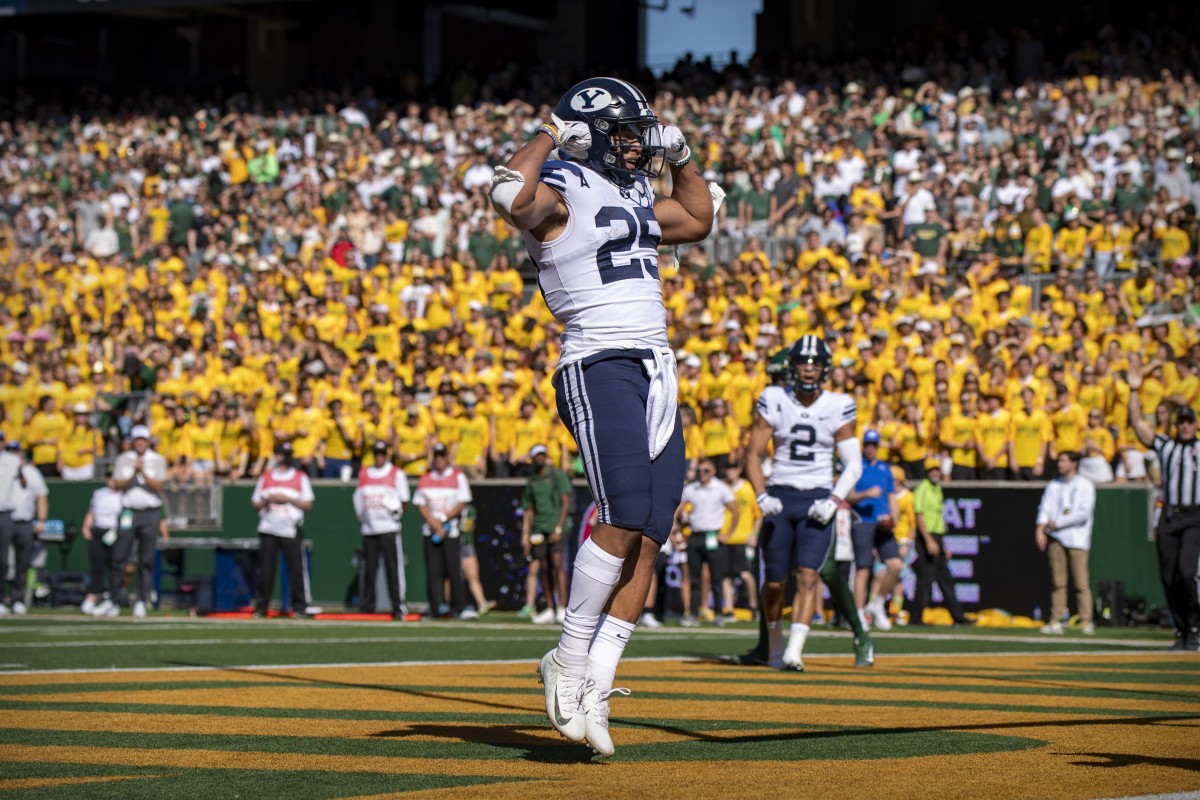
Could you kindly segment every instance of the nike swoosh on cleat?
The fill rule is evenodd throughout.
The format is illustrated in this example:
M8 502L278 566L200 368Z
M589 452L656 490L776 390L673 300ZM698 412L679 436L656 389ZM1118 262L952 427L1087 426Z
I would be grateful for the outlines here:
M570 720L562 716L558 697L556 692L554 700L554 721L557 726L564 727L570 723Z

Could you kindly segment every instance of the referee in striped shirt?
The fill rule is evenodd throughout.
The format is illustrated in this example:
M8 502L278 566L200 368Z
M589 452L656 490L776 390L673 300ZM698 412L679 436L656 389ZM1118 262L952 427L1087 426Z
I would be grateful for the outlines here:
M1143 416L1138 391L1143 380L1139 369L1130 369L1128 383L1131 390L1129 408L1130 422L1138 439L1156 453L1161 471L1163 508L1156 536L1161 577L1175 629L1176 641L1174 650L1200 651L1200 586L1197 582L1197 572L1200 565L1200 445L1197 441L1197 417L1195 408L1180 405L1175 414L1176 434L1173 439L1156 432Z

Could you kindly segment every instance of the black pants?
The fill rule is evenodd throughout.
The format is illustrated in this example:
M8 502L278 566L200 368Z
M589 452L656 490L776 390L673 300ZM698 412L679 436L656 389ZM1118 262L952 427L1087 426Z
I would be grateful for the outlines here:
M924 537L918 533L915 537L917 558L912 565L916 576L916 584L913 603L910 609L910 623L920 624L923 610L931 604L932 586L935 579L943 596L943 603L956 623L966 621L963 609L956 598L954 590L954 580L949 570L942 537L937 536L939 550L937 556L932 556L925 547Z
M924 465L924 461L920 460L916 461L900 461L907 480L920 480L926 477L926 471Z
M953 464L951 472L951 478L955 481L964 481L975 480L977 475L977 471L975 467L968 467L957 464Z
M151 604L153 591L153 569L161 518L161 508L134 510L131 527L124 530L118 529L117 541L113 544L110 577L110 591L113 602L119 606L126 606L129 602L128 593L125 587L125 570L132 561L136 545L138 573L138 599L144 603Z
M702 563L708 563L710 571L712 593L718 606L722 605L721 583L726 573L725 563L727 559L723 557L721 546L714 550L707 549L708 531L694 531L687 539L687 560L689 572L690 610L691 615L698 615L702 609L705 598L701 598L700 594L702 582Z
M1197 570L1200 559L1200 511L1175 512L1172 516L1167 509L1158 527L1156 540L1162 583L1177 635L1184 636L1200 627L1200 599L1197 594Z
M363 535L363 550L364 568L362 584L360 588L360 610L365 613L375 613L377 604L376 591L378 569L382 558L393 614L401 614L406 612L402 557L399 544L400 532Z
M13 521L10 512L0 513L0 569L0 599L6 602L11 601L24 602L24 597L28 572L32 559L35 538L31 521ZM8 549L11 544L14 550L14 566L13 593L8 595L6 577L8 565Z
M1042 480L1042 478L1034 475L1034 467L1017 467L1016 480L1026 482L1030 482L1038 480Z
M463 611L465 599L465 587L461 561L462 557L461 542L457 537L444 539L438 544L433 543L432 537L426 536L424 540L424 553L427 575L427 593L431 617L436 617L443 602L443 583L448 577L451 588L449 604L452 615L457 616Z
M94 528L88 546L90 570L89 583L87 589L88 594L100 595L114 588L109 584L115 560L114 553L116 541L110 546L103 543L102 538L108 533L108 529Z
M303 559L303 536L299 531L295 537L285 537L259 532L260 545L258 559L259 574L255 602L255 611L265 615L269 607L274 588L277 565L281 552L288 571L291 610L296 613L304 613L307 608Z
M990 468L980 467L977 471L978 479L992 481L1005 481L1010 479L1008 467L996 467Z

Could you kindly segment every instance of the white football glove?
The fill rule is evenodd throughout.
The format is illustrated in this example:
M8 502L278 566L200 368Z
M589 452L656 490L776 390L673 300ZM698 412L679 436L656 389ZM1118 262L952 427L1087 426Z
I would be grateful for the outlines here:
M556 115L551 114L551 122L540 126L539 130L548 133L554 141L556 146L563 154L580 159L585 159L592 143L592 137L589 124L582 121L565 121Z
M839 502L831 496L819 501L813 503L809 510L808 517L822 526L828 525L835 515L839 507Z
M682 131L677 126L665 126L659 125L660 138L665 151L665 157L668 163L677 165L687 161L691 154Z
M758 495L756 499L761 512L764 517L776 515L783 511L783 504L781 500L765 492Z

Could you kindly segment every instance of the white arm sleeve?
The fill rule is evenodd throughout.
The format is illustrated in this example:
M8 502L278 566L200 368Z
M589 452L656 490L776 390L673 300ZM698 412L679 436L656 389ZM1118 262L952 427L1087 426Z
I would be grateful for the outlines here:
M516 198L519 193L525 185L525 178L521 173L503 166L497 166L492 179L490 194L492 204L498 215L508 223L516 227L511 217L511 211Z
M862 467L861 444L855 436L837 442L837 452L842 465L842 472L834 487L832 493L844 501L854 489L862 474Z

